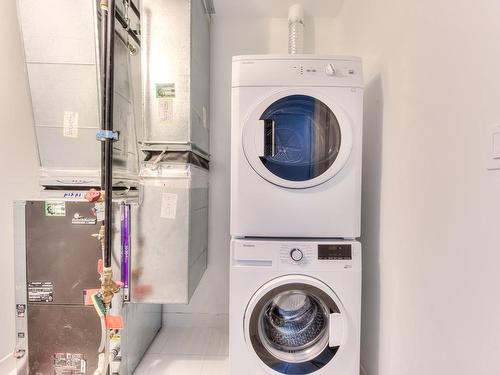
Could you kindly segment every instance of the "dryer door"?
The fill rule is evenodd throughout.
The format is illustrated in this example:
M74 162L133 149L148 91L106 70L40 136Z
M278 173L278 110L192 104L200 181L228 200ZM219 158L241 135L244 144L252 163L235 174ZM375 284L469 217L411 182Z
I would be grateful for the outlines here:
M310 277L298 275L289 275L272 280L257 291L247 307L244 319L245 338L250 350L255 353L263 365L279 373L286 374L310 374L330 365L344 343L347 333L347 315L339 299L329 287L316 279Z
M261 177L274 184L289 188L307 188L318 185L334 177L343 167L347 161L352 147L352 130L350 121L346 113L329 99L320 95L311 89L281 91L267 98L252 109L244 124L242 141L246 158L253 168Z

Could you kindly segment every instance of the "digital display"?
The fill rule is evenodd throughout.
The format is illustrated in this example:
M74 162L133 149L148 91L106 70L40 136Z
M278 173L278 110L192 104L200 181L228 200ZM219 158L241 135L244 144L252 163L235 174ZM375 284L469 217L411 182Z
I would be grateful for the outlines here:
M319 244L318 247L318 260L352 260L352 245L330 244Z

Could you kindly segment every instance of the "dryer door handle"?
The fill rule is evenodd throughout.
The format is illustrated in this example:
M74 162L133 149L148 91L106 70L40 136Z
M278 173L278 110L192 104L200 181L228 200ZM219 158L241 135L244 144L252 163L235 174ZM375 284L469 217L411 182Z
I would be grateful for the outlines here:
M331 313L329 319L329 347L336 347L344 344L344 320L342 315L338 313Z
M276 146L275 129L276 125L274 120L267 119L265 120L260 120L257 126L255 137L255 146L258 157L265 157L269 156L274 157L276 153Z

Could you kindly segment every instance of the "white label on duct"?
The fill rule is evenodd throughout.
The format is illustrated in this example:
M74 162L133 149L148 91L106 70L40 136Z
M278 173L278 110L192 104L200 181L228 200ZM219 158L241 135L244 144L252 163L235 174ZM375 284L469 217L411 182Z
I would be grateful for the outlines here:
M161 212L160 215L163 218L171 219L175 219L176 218L176 214L178 195L173 193L163 193L162 196Z
M96 217L97 221L104 221L105 219L105 206L104 202L97 202L94 207Z
M159 119L162 124L172 124L173 122L173 111L174 99L172 98L159 98L158 101L158 111Z
M63 129L63 135L64 137L73 138L78 138L78 132L79 112L66 111L64 112Z

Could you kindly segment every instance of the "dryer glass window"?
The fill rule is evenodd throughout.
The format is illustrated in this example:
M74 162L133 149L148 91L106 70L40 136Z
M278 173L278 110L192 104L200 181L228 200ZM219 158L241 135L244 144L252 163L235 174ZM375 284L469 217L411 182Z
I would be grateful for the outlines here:
M333 165L339 153L341 142L341 133L339 124L335 115L329 107L321 101L310 96L302 95L293 95L282 98L270 105L262 115L260 119L264 121L264 154L261 158L262 162L269 171L281 178L292 181L304 181L312 179L321 175Z

